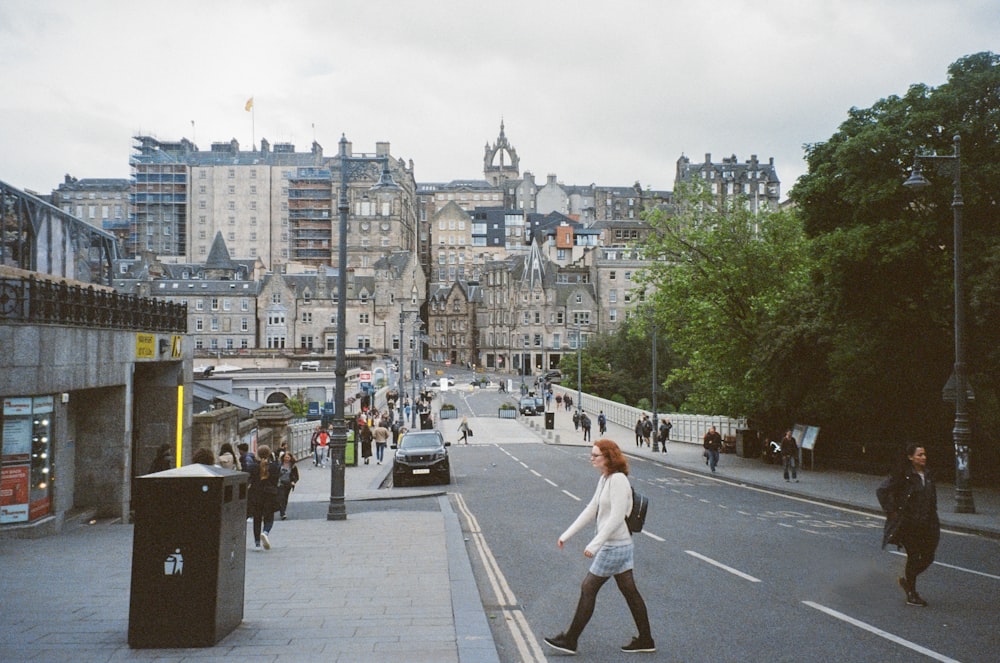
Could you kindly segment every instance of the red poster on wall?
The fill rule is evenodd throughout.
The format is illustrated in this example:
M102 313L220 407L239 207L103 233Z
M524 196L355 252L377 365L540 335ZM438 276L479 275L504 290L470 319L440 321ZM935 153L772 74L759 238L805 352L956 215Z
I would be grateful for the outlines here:
M0 523L26 522L29 517L29 477L30 469L29 465L12 465L4 466L0 472Z

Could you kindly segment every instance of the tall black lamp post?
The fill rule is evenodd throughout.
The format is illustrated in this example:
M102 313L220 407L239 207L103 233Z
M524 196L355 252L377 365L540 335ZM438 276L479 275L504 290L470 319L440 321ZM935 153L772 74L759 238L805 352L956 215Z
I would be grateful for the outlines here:
M347 229L349 208L348 195L348 184L352 176L365 173L373 162L382 162L382 170L380 181L370 189L380 195L393 196L402 189L393 181L388 169L388 156L378 157L364 156L356 157L347 155L348 140L343 134L339 143L340 175L340 185L338 205L339 217L337 307L337 336L335 366L335 386L333 432L331 438L333 463L331 463L331 489L327 520L345 520L347 516L344 496L345 482L345 454L347 439L347 423L345 417L346 356L347 250Z
M651 381L653 422L653 444L652 449L655 453L660 451L660 446L658 432L658 419L657 390L658 386L657 371L657 333L655 315L651 307L651 330L652 334L651 365L652 377Z
M953 137L954 150L952 155L916 154L911 175L904 183L907 188L918 190L928 187L931 183L922 175L921 162L925 161L936 167L938 171L952 176L953 186L953 199L952 203L954 243L953 263L954 271L954 373L948 383L954 387L955 414L952 434L955 457L955 493L957 513L976 513L970 483L970 451L971 433L968 409L968 391L965 374L964 339L964 295L962 261L963 233L962 226L962 209L964 205L961 188L960 135Z
M578 418L581 414L582 392L582 362L581 360L582 344L581 325L579 321L576 322L577 368L577 388L576 411Z

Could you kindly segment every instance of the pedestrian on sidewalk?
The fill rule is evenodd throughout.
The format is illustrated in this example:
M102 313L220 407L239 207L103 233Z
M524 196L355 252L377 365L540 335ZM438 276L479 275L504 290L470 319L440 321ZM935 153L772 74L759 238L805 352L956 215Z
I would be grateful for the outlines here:
M634 546L631 535L625 522L625 517L632 507L632 492L628 476L628 462L616 443L608 439L599 439L591 448L590 457L592 465L601 475L593 497L577 518L557 540L558 548L563 549L565 542L591 522L596 520L597 532L584 549L584 557L594 560L583 582L577 607L569 629L557 636L544 638L545 643L560 652L575 654L579 638L593 614L597 593L612 575L629 608L639 633L630 643L621 647L624 652L655 652L646 605L636 586L633 575L634 561Z
M784 470L784 479L786 482L790 480L789 475L789 470L791 470L791 479L798 483L797 474L798 446L796 440L792 435L792 430L787 430L781 441L780 452L782 457Z
M669 439L670 432L672 428L672 424L668 418L664 418L661 422L659 430L659 435L662 453L667 453L667 443Z
M359 436L360 434L360 439L361 455L364 460L364 464L368 466L372 452L373 433L371 427L366 423L361 426Z
M642 438L647 448L651 448L651 436L653 432L653 423L649 416L644 414L643 417Z
M572 418L575 430L579 431L580 423L580 411L574 411Z
M278 484L280 476L280 468L278 463L272 459L270 448L266 445L260 445L258 449L256 458L252 458L245 469L250 474L247 495L248 510L253 520L253 532L256 549L260 549L263 542L263 550L271 549L269 534L274 522L274 514L278 509Z
M300 478L296 460L292 454L286 450L280 455L281 463L279 471L279 479L278 483L279 493L279 508L281 520L287 520L286 512L290 494L294 489Z
M580 420L580 424L583 430L583 441L588 443L591 439L591 421L589 417L586 413L581 411Z
M154 473L174 468L173 457L171 451L171 445L168 443L162 443L157 449L156 455L149 468L147 473Z
M643 418L639 417L636 423L634 428L636 443L637 446L641 447L642 445Z
M221 445L218 457L218 462L221 467L238 471L241 471L241 467L236 452L231 443L227 442Z
M314 451L314 465L321 468L325 467L327 458L327 453L329 442L329 435L327 431L321 428L318 429L316 436Z
M722 446L722 438L713 424L703 438L703 444L706 454L706 463L710 468L714 474L719 460L719 456Z
M468 438L471 432L471 429L468 422L467 417L463 417L458 430L461 434L461 443L468 444Z
M906 462L883 481L877 489L877 499L887 515L883 538L883 550L889 543L905 549L907 556L904 575L896 580L905 593L907 605L925 607L929 604L917 592L916 584L917 576L928 568L933 563L940 536L940 524L937 511L936 488L932 477L926 468L927 458L925 448L911 442L906 449Z
M237 449L239 453L239 461L242 471L247 471L250 464L254 461L254 457L249 448L249 444L245 442L241 442L237 444Z
M606 429L607 420L606 416L602 410L600 410L598 417L599 434L603 436L606 432L607 428Z
M391 436L391 430L380 422L380 426L376 427L373 433L373 438L375 443L377 464L381 465L383 461L386 447Z

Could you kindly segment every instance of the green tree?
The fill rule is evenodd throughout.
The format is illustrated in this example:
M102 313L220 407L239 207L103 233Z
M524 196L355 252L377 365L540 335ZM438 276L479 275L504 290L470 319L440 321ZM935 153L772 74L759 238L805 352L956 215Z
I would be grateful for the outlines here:
M614 333L591 336L580 354L581 382L583 391L611 400L636 406L644 399L651 402L652 390L652 336L643 316L632 316L621 324ZM656 395L659 411L678 411L682 407L686 393L683 384L677 384L666 388L661 384ZM666 333L658 333L657 338L657 374L665 377L678 360L672 351ZM562 357L559 367L563 375L562 385L572 389L577 385L577 353L567 353Z
M772 343L770 336L781 324L787 301L799 296L806 282L807 246L796 215L785 211L751 211L745 200L737 197L721 210L705 182L696 181L675 190L676 213L654 211L647 217L654 230L643 249L651 265L640 278L640 284L654 287L651 302L659 329L664 331L681 360L672 367L666 385L684 384L690 389L684 407L693 412L757 417L764 401L764 360Z
M937 88L914 84L903 97L891 96L866 109L851 109L845 122L829 140L806 147L809 170L791 191L813 248L810 291L798 304L809 317L783 335L779 348L813 347L813 352L796 354L803 376L799 393L826 434L840 442L846 454L871 453L881 462L904 440L916 440L949 457L952 407L941 402L941 390L952 369L952 185L948 175L925 171L935 185L919 196L902 187L916 150L950 154L953 135L961 135L968 307L967 330L970 376L977 389L977 416L994 420L1000 340L1000 252L996 186L1000 169L1000 59L990 52L964 57L948 68L948 82ZM979 426L978 438L995 426Z
M305 417L308 412L308 404L305 400L305 393L300 389L296 394L286 399L285 404L293 413L297 417Z

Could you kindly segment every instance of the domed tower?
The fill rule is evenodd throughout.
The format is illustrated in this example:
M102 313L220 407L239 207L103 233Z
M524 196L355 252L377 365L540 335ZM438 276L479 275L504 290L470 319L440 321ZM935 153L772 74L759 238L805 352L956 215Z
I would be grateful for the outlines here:
M491 184L495 186L502 186L506 181L519 179L519 158L516 151L510 144L505 135L504 124L501 120L500 132L496 142L491 146L488 141L485 146L484 167L484 177Z

